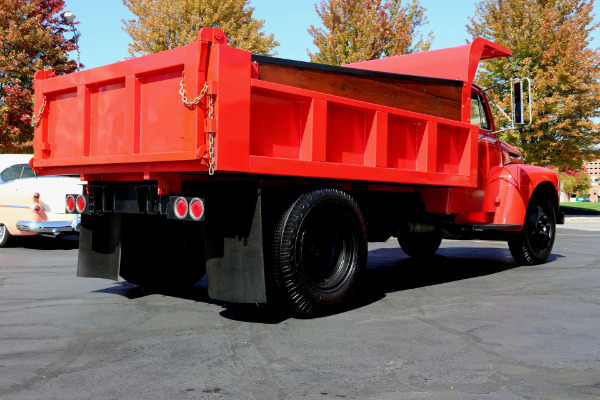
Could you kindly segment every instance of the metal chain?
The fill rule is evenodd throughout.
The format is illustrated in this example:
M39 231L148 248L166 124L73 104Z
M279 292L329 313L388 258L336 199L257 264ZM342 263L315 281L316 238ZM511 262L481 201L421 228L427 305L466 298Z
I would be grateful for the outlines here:
M215 157L214 136L214 132L209 132L208 135L209 135L208 139L209 143L209 175L214 175L215 167L214 169L215 163ZM214 112L213 95L208 95L208 119L214 119Z
M208 109L208 118L210 119L214 119L214 106L213 102L214 102L213 96L212 94L208 96L208 104L209 108Z
M205 83L200 95L191 101L186 97L185 92L184 82L185 72L182 73L182 78L180 82L180 88L179 93L182 98L182 102L189 108L193 108L199 104L202 99L206 94L208 90L208 82ZM215 157L214 132L208 132L209 158L209 175L214 175L215 169ZM213 95L209 94L208 97L208 119L214 119L214 102Z
M198 105L201 100L205 95L208 89L208 83L205 83L205 84L199 96L195 98L195 99L191 101L187 98L185 94L184 81L184 73L182 73L182 78L180 82L180 88L179 93L182 97L182 101L186 106L190 108L194 108L197 104Z
M32 115L32 120L31 124L34 129L38 127L40 120L41 122L42 115L45 109L47 103L46 98L44 95L42 105L36 117L35 111Z

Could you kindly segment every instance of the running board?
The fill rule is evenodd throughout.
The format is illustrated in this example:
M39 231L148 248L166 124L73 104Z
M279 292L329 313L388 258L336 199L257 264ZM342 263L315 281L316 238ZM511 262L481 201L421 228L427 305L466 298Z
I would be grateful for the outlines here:
M520 230L522 227L522 225L514 224L467 224L463 225L459 225L459 228L464 231L495 231L516 230Z

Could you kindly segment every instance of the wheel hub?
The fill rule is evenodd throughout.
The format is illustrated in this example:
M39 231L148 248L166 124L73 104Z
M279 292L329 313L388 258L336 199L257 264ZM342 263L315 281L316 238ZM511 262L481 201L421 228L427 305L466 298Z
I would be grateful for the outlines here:
M346 261L344 255L346 251L346 242L348 238L341 235L333 229L325 228L322 226L312 224L308 228L302 240L304 250L302 256L303 261L307 267L307 278L316 286L323 290L334 290L338 285L344 281L345 273L344 265Z
M548 216L543 209L544 208L538 206L538 207L533 208L530 221L532 246L539 250L543 250L547 247L551 240L553 235L550 220Z

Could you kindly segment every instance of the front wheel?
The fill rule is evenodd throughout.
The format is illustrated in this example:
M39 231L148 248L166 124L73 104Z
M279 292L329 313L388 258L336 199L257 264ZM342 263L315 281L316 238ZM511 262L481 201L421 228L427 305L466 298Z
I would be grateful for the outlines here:
M0 248L6 246L11 236L6 226L6 225L0 223Z
M522 230L509 239L508 243L510 251L514 259L521 265L534 265L544 263L548 258L551 253L555 239L556 225L556 217L554 209L548 200L539 196L531 198Z
M329 311L346 299L356 288L366 268L367 246L365 223L358 206L349 195L339 189L328 188L312 191L301 195L282 216L275 231L273 268L275 283L282 298L297 315L309 317Z

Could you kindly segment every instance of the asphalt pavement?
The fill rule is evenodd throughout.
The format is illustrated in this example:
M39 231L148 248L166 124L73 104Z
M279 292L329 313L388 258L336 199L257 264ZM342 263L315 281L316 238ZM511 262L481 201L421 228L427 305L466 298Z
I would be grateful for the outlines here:
M71 241L32 240L15 247L0 249L0 399L364 399L600 399L600 221L580 216L559 227L554 252L544 266L516 267L505 243L486 241L444 241L438 255L425 263L406 257L393 240L370 245L367 279L359 297L343 312L316 319L291 319L254 305L235 306L209 300L204 281L188 290L177 292L147 291L128 283L75 277L76 251Z

